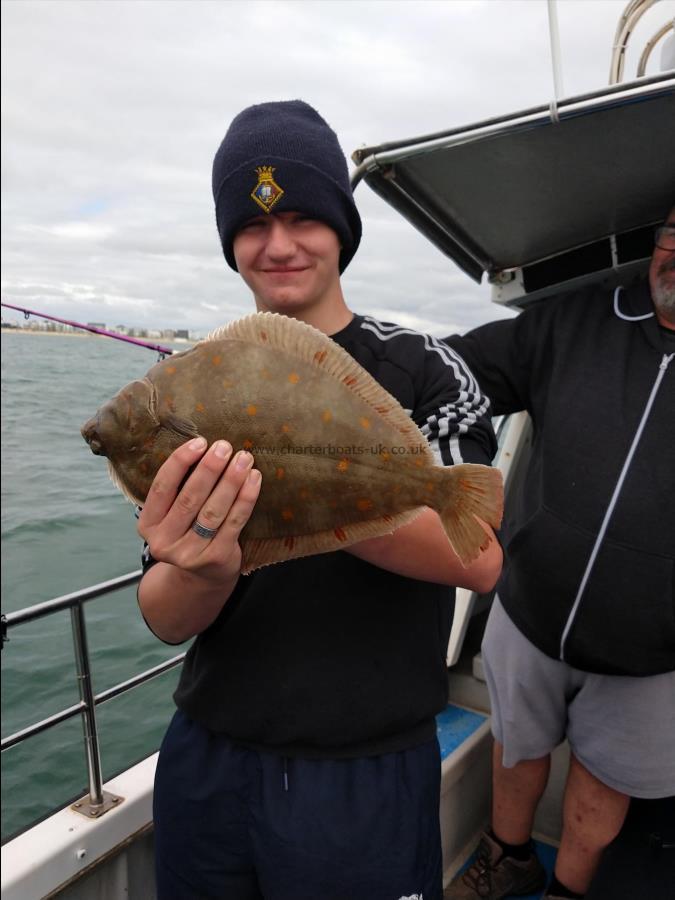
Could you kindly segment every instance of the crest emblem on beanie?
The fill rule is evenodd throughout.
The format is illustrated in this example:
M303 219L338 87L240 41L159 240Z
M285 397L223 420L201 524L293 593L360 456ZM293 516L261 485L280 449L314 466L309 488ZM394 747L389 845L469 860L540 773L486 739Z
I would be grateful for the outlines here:
M270 213L272 208L284 194L283 189L273 180L274 167L270 166L260 166L255 170L258 175L258 181L250 196L266 213Z

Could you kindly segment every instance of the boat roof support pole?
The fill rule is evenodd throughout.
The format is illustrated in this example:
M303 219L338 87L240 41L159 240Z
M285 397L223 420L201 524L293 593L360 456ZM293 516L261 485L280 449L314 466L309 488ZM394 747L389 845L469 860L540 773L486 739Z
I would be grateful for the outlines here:
M557 101L561 99L563 95L563 88L560 45L560 37L557 12L557 4L556 0L548 0L548 16L552 63L555 101L557 107Z

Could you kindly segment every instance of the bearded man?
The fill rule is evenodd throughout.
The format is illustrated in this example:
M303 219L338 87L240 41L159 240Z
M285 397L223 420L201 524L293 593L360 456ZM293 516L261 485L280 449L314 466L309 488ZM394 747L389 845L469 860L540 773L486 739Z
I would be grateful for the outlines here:
M543 888L546 878L531 841L534 816L548 779L551 751L567 737L572 753L565 791L562 835L553 879L545 898L583 898L606 848L620 832L632 798L660 798L675 795L675 612L674 606L675 530L675 206L657 231L648 277L612 291L597 287L538 303L514 319L491 323L445 341L466 360L498 416L527 409L533 422L533 447L525 480L505 541L505 566L483 641L483 660L491 701L494 739L492 828L481 837L475 863L449 887L447 900L494 900Z

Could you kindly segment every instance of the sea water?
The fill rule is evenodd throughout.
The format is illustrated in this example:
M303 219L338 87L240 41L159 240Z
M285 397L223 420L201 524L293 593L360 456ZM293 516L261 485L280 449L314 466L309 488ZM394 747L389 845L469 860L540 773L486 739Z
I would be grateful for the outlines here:
M145 374L158 354L104 337L6 332L1 336L2 438L2 613L14 611L139 569L142 542L137 533L134 508L110 482L105 459L94 456L80 434L80 426L126 383ZM2 732L3 738L79 701L69 611L11 628L2 652ZM2 753L2 840L88 791L81 718L77 716ZM94 691L98 693L185 650L164 645L149 632L137 610L136 586L84 603ZM176 669L96 708L103 776L108 779L156 750L174 708L171 696L178 678Z

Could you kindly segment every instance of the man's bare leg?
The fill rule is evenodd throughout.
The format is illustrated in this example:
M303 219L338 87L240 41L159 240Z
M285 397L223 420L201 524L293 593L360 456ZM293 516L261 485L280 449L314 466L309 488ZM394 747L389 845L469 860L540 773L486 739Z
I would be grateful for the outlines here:
M603 852L619 833L627 815L630 798L608 787L596 778L572 754L565 791L563 806L563 831L555 868L555 874L559 881L571 890L581 894L586 892L597 869Z
M493 751L493 777L492 830L496 837L508 844L518 845L527 842L531 835L536 808L547 784L550 768L550 756L521 761L511 768L504 767L502 763L503 746L495 741Z

